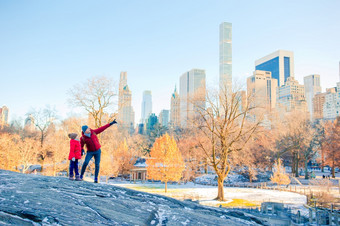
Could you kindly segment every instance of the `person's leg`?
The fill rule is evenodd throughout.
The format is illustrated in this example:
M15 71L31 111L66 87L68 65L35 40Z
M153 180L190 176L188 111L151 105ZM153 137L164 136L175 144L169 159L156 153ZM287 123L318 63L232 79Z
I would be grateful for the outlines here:
M78 165L78 159L76 159L74 163L75 172L75 176L78 177L79 176Z
M98 176L100 168L101 151L101 150L100 148L98 151L97 150L94 156L95 160L95 175L94 182L98 182Z
M93 156L92 152L90 152L88 151L86 155L85 160L82 166L80 178L82 179L87 166L89 162Z
M70 159L69 170L69 179L73 179L74 173L73 175L74 166L72 161Z

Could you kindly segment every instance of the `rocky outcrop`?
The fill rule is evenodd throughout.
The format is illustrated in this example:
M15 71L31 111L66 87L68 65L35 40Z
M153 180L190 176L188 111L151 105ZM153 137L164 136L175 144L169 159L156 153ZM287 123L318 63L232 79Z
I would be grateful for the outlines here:
M66 178L56 177L48 177L37 175L26 175L8 171L0 170L0 224L29 225L106 225L248 225L264 224L262 221L250 215L245 216L244 214L238 215L221 208L214 208L202 206L191 202L184 202L158 195L150 194L105 184L96 184L88 182L80 182L70 181Z

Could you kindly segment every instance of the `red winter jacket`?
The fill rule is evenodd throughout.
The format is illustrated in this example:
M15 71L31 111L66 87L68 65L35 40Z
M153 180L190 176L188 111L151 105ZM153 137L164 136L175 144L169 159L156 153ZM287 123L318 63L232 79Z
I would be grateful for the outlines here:
M77 140L71 139L70 142L70 149L69 158L67 159L72 160L73 156L76 159L81 159L81 146L79 141Z
M97 137L96 134L99 134L109 127L110 127L110 124L107 124L103 126L94 130L90 129L91 131L91 137L86 136L82 131L81 143L81 147L83 150L85 143L88 151L95 151L99 150L101 146Z

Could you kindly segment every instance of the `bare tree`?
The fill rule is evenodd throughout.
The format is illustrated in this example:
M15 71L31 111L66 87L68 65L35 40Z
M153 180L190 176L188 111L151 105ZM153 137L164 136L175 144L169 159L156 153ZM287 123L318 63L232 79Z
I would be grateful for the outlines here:
M37 148L37 141L34 141L36 140L29 138L25 138L27 139L21 140L18 144L19 146L18 151L18 155L20 168L22 172L22 173L26 173L32 165L36 163L37 159L37 153L38 155Z
M94 122L94 126L97 128L103 125L104 119L107 119L104 121L110 121L114 118L116 118L116 113L114 113L114 108L117 104L117 101L115 101L115 97L117 97L117 92L115 88L115 85L111 79L101 76L103 77L94 77L81 84L75 85L69 92L69 101L71 105L82 108L84 110L93 118Z
M292 172L297 178L299 175L299 164L304 156L307 162L313 157L315 153L314 148L314 144L311 144L313 136L314 130L309 120L308 115L300 112L291 112L285 117L279 138L277 141L277 147L280 151L278 153L278 159L283 155L287 155L287 153L291 156L292 160ZM307 171L307 167L305 170Z
M247 96L241 92L236 92L232 93L226 89L222 90L219 92L208 92L204 95L198 94L193 100L196 111L196 117L193 123L198 128L199 137L205 138L206 142L199 140L198 145L205 154L209 165L212 166L218 177L218 193L217 200L224 200L224 192L223 188L224 180L228 175L232 167L230 156L231 153L240 151L244 148L246 144L259 128L260 121L251 122L248 120L254 109L251 96ZM207 107L203 104L206 100Z
M33 110L27 114L29 115L34 119L33 122L35 126L38 130L39 131L40 149L38 155L41 161L41 171L43 171L44 167L44 163L47 157L51 155L51 151L46 147L44 145L46 138L51 130L55 130L54 129L50 127L54 127L53 123L56 119L57 115L56 114L56 110L51 108L50 106L45 107L47 108L37 110Z
M335 167L340 167L340 117L339 117L333 122L328 122L325 127L325 136L323 140L322 148L324 149L325 155L325 164L331 165L332 169L332 177L335 178Z

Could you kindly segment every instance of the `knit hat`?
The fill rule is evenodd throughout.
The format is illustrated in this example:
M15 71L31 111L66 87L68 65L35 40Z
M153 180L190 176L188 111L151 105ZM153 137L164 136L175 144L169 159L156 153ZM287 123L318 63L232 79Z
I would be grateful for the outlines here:
M77 136L79 136L75 133L72 133L68 134L68 137L71 139L76 139Z
M82 127L82 131L85 133L88 128L88 126L87 125L83 125Z

